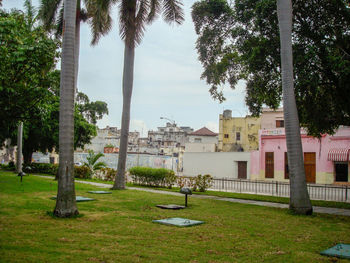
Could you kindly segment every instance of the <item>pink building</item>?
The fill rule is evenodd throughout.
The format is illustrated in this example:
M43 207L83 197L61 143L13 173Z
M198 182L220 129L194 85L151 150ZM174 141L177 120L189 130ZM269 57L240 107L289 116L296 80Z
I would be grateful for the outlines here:
M350 139L350 127L340 127L334 135L325 135L319 139L308 136L305 130L301 129L301 133L304 156L304 164L307 182L321 184L346 184L350 182L349 165ZM251 180L264 180L289 181L288 168L288 164L285 133L284 127L275 129L267 129L259 131L259 151L255 151L251 153Z

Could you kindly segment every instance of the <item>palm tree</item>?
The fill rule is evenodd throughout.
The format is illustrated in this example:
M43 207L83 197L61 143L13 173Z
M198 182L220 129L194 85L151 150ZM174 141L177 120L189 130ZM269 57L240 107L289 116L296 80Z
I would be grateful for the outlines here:
M83 166L87 167L89 169L90 173L90 175L94 175L96 171L107 166L106 163L102 162L97 162L99 158L103 157L105 155L101 153L94 154L94 153L91 149L87 157L87 162L84 162Z
M117 175L112 189L125 189L125 174L128 139L130 116L130 107L133 85L133 76L134 64L135 48L141 41L147 24L151 24L161 13L166 23L170 23L174 22L178 24L182 23L184 19L184 14L182 8L182 4L180 0L98 0L91 4L96 6L89 9L94 9L96 13L106 13L109 6L114 3L119 3L119 17L120 35L125 44L124 57L123 84L122 82L123 100L120 145L117 171ZM97 33L94 38L97 42L101 34ZM92 21L99 16L93 16ZM91 24L98 24L95 21Z
M293 67L292 42L292 4L291 0L277 0L277 9L280 33L282 78L283 102L287 148L290 182L290 210L297 214L312 214L312 207L307 189L304 166L302 146L300 132L300 128L294 92Z
M73 148L74 140L74 112L75 74L74 67L75 63L74 56L75 47L76 5L76 0L65 0L64 7L64 30L62 48L61 68L60 91L59 133L59 165L58 190L56 204L54 211L54 215L58 217L70 217L78 214L78 210L76 204L76 200L74 182L74 152Z
M47 31L51 31L53 30L56 36L56 37L60 37L62 33L63 27L63 19L64 9L63 0L41 0L39 15ZM77 84L79 64L80 42L80 26L81 22L87 22L91 16L98 14L90 14L88 6L92 3L96 1L102 1L100 0L83 0L86 8L82 8L82 0L77 0L76 9L76 16L75 39L76 39L75 46L75 90L77 90ZM110 31L111 25L111 17L109 16L110 12L105 13L98 13L99 17L95 17L94 22L97 24L90 24L93 35L99 34L103 35ZM92 42L93 44L95 40L93 38Z

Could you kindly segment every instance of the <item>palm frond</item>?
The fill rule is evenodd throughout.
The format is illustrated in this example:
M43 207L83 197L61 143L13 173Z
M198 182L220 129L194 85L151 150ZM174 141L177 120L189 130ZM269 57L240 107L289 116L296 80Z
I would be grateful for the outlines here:
M149 0L140 0L142 1L138 1L138 2L135 20L135 42L138 44L140 44L145 31L145 26L148 18L148 14L150 9L150 5Z
M137 0L121 0L119 4L119 30L121 39L124 40L127 45L131 46L135 46L135 36L134 34L135 30L135 26L136 6Z
M98 159L104 156L105 155L101 153L97 153L95 156L95 154L92 156L90 164L93 166L94 166Z
M26 13L26 19L27 25L30 31L32 29L34 24L36 20L36 16L37 12L35 7L32 4L31 0L25 0L24 5Z
M177 22L175 23L180 24L184 21L184 14L182 6L183 6L182 2L181 2L178 0L163 0L162 10L163 18L167 23Z
M64 16L64 6L63 4L60 10L59 9L59 14L57 19L56 26L55 25L56 29L55 36L58 38L62 36Z
M87 17L90 17L89 23L91 27L93 39L92 38L91 44L93 45L97 44L100 38L111 30L112 24L112 19L110 15L112 6L117 0L85 0L85 4L87 9Z
M147 19L147 23L149 24L153 22L158 16L161 12L161 8L160 1L158 0L151 0L150 5L150 10Z
M96 170L100 170L102 168L108 167L107 166L105 162L100 162L96 163L93 167L94 172Z
M56 15L58 11L61 8L59 8L62 3L62 0L41 0L40 5L39 13L39 17L43 23L44 26L47 31L48 29L48 31L52 29L52 25L56 23Z

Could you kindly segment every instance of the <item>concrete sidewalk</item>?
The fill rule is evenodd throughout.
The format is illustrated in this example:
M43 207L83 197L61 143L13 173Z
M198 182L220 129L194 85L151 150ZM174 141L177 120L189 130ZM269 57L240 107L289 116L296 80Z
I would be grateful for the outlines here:
M280 208L288 209L289 205L285 204L269 202L249 200L230 198L219 197L215 196L203 195L197 195L195 194L191 196L191 198L208 199L237 203L248 204L262 206ZM347 216L350 217L350 209L344 209L325 207L313 206L313 212L316 213ZM127 187L127 189L134 190L149 192L153 193L170 195L177 196L183 196L183 194L175 192L156 190L147 188L131 187ZM108 184L92 182L77 180L74 182L92 185L102 188L111 188L112 185ZM45 175L44 177L48 178Z

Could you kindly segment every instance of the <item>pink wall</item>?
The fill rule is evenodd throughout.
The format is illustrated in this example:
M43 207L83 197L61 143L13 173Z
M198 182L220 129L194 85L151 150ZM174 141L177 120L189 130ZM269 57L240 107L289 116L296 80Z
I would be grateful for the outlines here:
M251 153L250 170L250 174L259 175L260 171L260 167L259 158L260 156L259 151L252 151Z
M316 152L316 172L333 172L333 162L327 160L329 150L333 148L350 148L350 127L343 127L338 130L338 132L332 136L328 135L324 135L320 140L306 135L302 133L302 140L303 152ZM286 141L284 131L278 128L276 135L263 135L261 130L259 133L260 165L260 170L265 170L265 152L274 152L274 160L275 170L284 171L284 154L287 150L286 145ZM255 171L256 167L250 168ZM251 158L254 158L253 153Z

